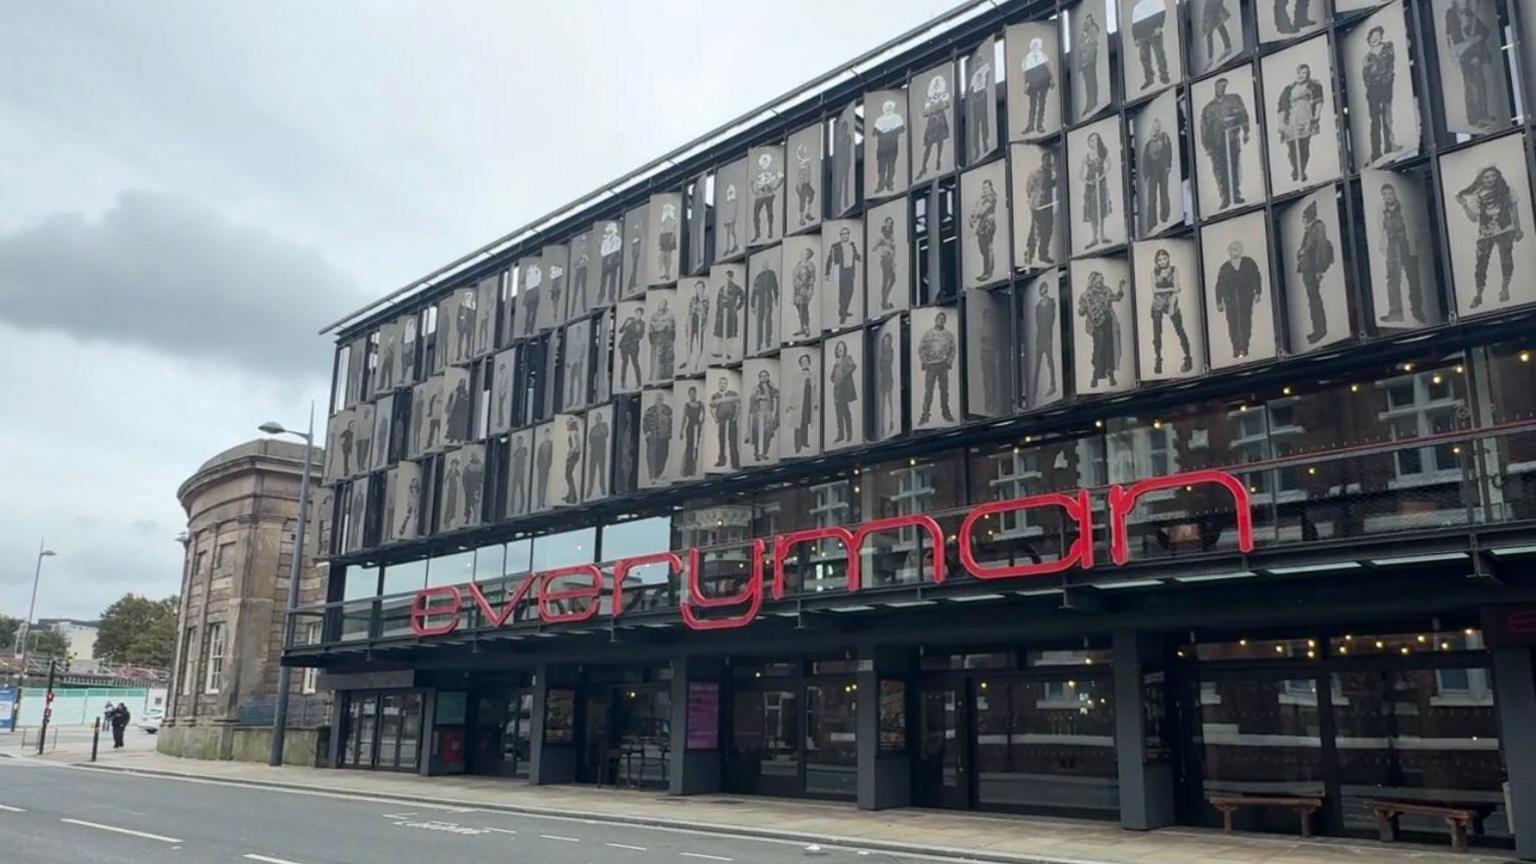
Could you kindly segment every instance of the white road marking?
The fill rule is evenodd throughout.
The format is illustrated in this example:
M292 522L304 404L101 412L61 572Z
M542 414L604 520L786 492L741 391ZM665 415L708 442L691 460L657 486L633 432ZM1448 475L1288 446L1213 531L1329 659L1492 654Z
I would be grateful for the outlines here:
M540 839L567 842L580 842L579 838L568 837L556 835L543 835L539 835Z
M716 861L729 862L733 862L733 858L705 854L701 853L682 852L678 855L685 857Z
M8 805L0 804L0 811L8 812L21 813L27 812L25 809Z
M608 847L623 849L633 851L648 851L646 847L637 846L617 843L605 843Z
M511 835L516 835L518 832L514 830L484 826L482 830Z
M408 812L406 813L400 813L390 814L392 813L381 814L383 818L392 819L406 819L418 815L416 812Z
M68 818L60 818L61 822L65 823L154 840L161 842L173 844L181 844L182 840L155 834L117 827L87 821Z
M248 853L242 856L251 861L263 862L263 864L300 864L300 862L296 862L286 859L271 857L253 853Z

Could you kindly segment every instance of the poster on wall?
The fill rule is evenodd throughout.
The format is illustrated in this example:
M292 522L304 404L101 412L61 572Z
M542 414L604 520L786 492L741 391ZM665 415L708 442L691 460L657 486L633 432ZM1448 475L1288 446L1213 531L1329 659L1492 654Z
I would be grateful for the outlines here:
M719 262L738 258L746 251L746 239L742 234L747 228L747 218L748 192L747 187L748 165L746 157L721 166L716 172L714 188L714 239L715 261Z
M674 455L670 464L669 479L673 481L687 481L701 479L704 475L703 449L708 431L706 416L707 408L704 390L705 382L701 379L679 382L673 386L671 400L679 427L678 439L673 442Z
M739 471L742 463L740 443L744 409L741 374L738 370L725 368L709 368L702 383L709 389L706 401L705 433L702 458L704 471L708 473L733 473Z
M399 364L401 324L397 321L384 323L378 331L377 365L370 380L370 392L368 398L376 398L381 394L389 392L396 386Z
M1189 377L1203 372L1205 351L1199 270L1194 241L1182 238L1165 238L1137 242L1131 247L1134 274L1139 381L1170 380Z
M596 239L599 268L596 297L596 304L603 307L612 304L618 300L622 291L625 250L623 225L621 219L600 220L593 228Z
M1196 149L1196 186L1201 217L1207 218L1247 203L1260 201L1264 195L1262 158L1260 148L1262 130L1254 110L1254 80L1251 66L1241 66L1215 77L1197 81L1191 87L1191 102L1194 107Z
M821 427L821 350L818 344L806 347L785 348L780 354L781 376L783 383L783 413L781 425L781 457L787 459L812 457L820 454L822 448Z
M1511 121L1510 96L1502 46L1503 37L1494 0L1433 0L1430 7L1441 77L1440 88L1447 131L1474 135L1488 133L1508 126Z
M1182 80L1182 46L1177 0L1118 0L1123 47L1128 26L1129 44L1121 58L1122 78L1126 99L1133 100L1154 93Z
M866 248L869 253L869 262L865 269L866 285L866 315L869 320L878 320L890 314L904 310L910 305L911 283L911 256L909 204L905 198L891 201L872 208L866 214Z
M844 215L859 203L857 160L855 151L859 126L856 102L848 105L831 120L830 146L831 170L830 175L829 214L835 217Z
M1272 191L1275 196L1337 179L1340 175L1340 166L1337 112L1332 89L1333 74L1330 48L1326 36L1320 36L1263 58L1261 62L1268 112L1270 178Z
M1009 211L1007 191L1007 164L1002 160L995 161L967 171L961 177L960 188L961 216L961 261L962 287L969 288L988 286L1009 278L1012 255L1009 232Z
M409 433L402 456L406 458L420 458L426 451L426 423L429 400L434 384L429 381L417 385L410 390L411 403ZM334 464L339 472L339 448L333 439L327 449L327 465ZM333 434L337 429L338 416L332 418L331 427Z
M1216 370L1274 357L1277 350L1272 300L1267 220L1262 212L1254 212L1205 226L1201 231L1205 301L1209 331L1207 335L1211 369Z
M1183 161L1180 147L1178 95L1168 90L1138 110L1132 121L1135 143L1135 190L1138 202L1137 236L1141 238L1153 237L1170 229L1184 224Z
M623 278L619 296L626 299L642 296L647 286L647 276L649 272L650 248L650 221L648 203L626 210L623 222L624 231Z
M1111 104L1112 92L1109 57L1108 32L1104 15L1106 9L1102 0L1083 0L1066 12L1071 29L1069 61L1072 67L1070 95L1073 123L1080 123L1092 118Z
M645 380L644 370L649 363L650 349L648 342L645 313L647 305L642 301L622 301L616 308L615 350L612 355L613 365L611 380L614 393L631 393L638 392Z
M689 681L688 686L685 745L688 750L713 750L719 747L720 688L720 683L711 681Z
M593 353L590 365L592 371L591 380L591 403L607 402L611 398L612 338L614 315L613 310L604 310L595 316L595 334L593 338Z
M714 179L706 172L694 176L686 189L688 206L685 214L687 243L684 258L686 264L683 273L687 275L700 275L712 260L707 247L708 227L710 216L710 189Z
M902 361L902 327L903 319L899 316L891 316L878 328L874 353L875 407L874 413L875 439L879 441L889 440L903 431L902 401L905 390L904 377L905 367Z
M334 413L329 419L326 431L326 439L322 472L322 482L328 485L342 477L341 437L346 428L347 421L352 416L349 408Z
M509 517L525 515L532 511L531 486L533 474L534 429L522 429L512 434L508 451L506 512Z
M1429 205L1421 174L1373 170L1361 171L1361 188L1371 281L1372 305L1377 325L1385 329L1414 329L1443 322L1444 318L1437 289L1435 254L1426 216Z
M585 425L583 415L562 413L555 415L551 424L553 441L552 463L547 490L547 503L553 507L571 506L581 503L581 498L585 444Z
M373 429L369 451L368 470L375 471L384 468L390 461L392 447L391 431L394 425L394 395L387 395L380 398L373 406Z
M954 67L951 62L914 75L909 81L907 117L911 119L911 159L912 183L916 183L951 173L955 167L954 118L955 106Z
M480 524L482 517L482 505L485 476L484 446L479 444L467 444L455 450L449 451L443 455L443 482L439 515L439 527L443 530L455 530Z
M1085 258L1072 261L1071 276L1073 307L1073 343L1074 378L1078 395L1092 395L1126 391L1135 386L1134 353L1136 334L1134 323L1134 299L1129 280L1130 270L1125 260L1120 258Z
M348 431L352 432L350 452L343 451L344 464L349 468L348 477L368 473L372 462L376 412L374 403L363 402L357 405L352 411L352 417L348 425ZM343 448L347 446L347 435L343 435Z
M551 487L555 470L556 425L552 420L538 425L533 430L532 453L532 473L529 512L542 512L552 508Z
M864 418L865 414L864 371L864 331L860 329L829 338L823 344L822 366L824 371L823 389L824 445L826 451L842 449L863 444L865 440Z
M641 401L640 426L640 440L642 455L639 465L639 487L652 488L669 484L672 478L671 466L674 459L673 449L673 438L679 436L679 426L674 415L672 392L670 388L661 388L644 392Z
M1033 270L1054 265L1064 254L1066 232L1063 223L1065 210L1060 199L1061 181L1057 149L1053 147L1027 144L1012 144L1008 152L1011 165L1013 238L1013 267L1023 270Z
M818 289L821 282L821 235L807 234L788 237L783 244L783 264L789 280L789 294L781 301L782 319L780 329L786 344L818 338L822 330L821 313L821 302Z
M592 408L587 412L585 424L585 451L580 498L588 502L600 500L609 496L612 492L609 476L614 439L613 407L610 403Z
M1065 396L1066 389L1059 380L1062 351L1060 294L1061 273L1054 269L1035 278L1027 284L1019 305L1024 346L1023 357L1024 385L1022 389L1027 407L1038 408L1059 400Z
M822 228L821 309L820 313L822 330L837 331L862 323L865 303L863 293L865 266L863 225L859 219L840 219L825 222Z
M418 344L419 320L417 314L412 313L395 320L400 334L400 346L398 354L398 365L392 385L396 387L407 386L416 383L415 367ZM507 308L511 309L511 304L507 303Z
M1119 118L1110 117L1070 131L1067 136L1067 150L1072 172L1069 184L1071 209L1075 223L1071 232L1073 256L1091 253L1126 242L1126 210Z
M576 696L574 690L562 689L549 689L546 695L545 714L543 727L545 744L570 744L574 737L575 711Z
M650 385L670 382L676 371L676 356L675 352L677 324L676 305L677 290L669 288L657 288L646 292L645 306L646 312L646 345L649 350L645 365L644 385Z
M981 42L965 61L963 116L966 145L966 165L975 165L988 157L998 148L999 140L992 130L996 120L996 83L998 77L994 68L997 54L997 41L989 36Z
M748 154L748 186L750 229L749 246L758 246L775 242L783 236L785 217L786 168L783 144L752 147Z
M476 316L472 352L475 359L484 356L494 349L498 299L500 291L500 274L494 274L480 280L476 287Z
M745 331L747 323L747 291L745 285L746 261L714 266L710 273L712 299L711 322L705 335L707 355L710 363L734 363L741 361L745 351Z
M565 288L567 279L568 249L564 245L554 244L543 247L541 257L543 263L544 297L537 314L537 326L539 330L550 330L563 323L565 304Z
M706 363L707 339L711 322L711 309L714 293L707 278L695 277L679 282L679 292L684 299L684 307L681 311L682 319L675 336L676 374L680 377L694 376L702 373Z
M821 222L823 207L823 125L815 124L791 133L787 143L787 186L785 202L785 233L795 233L813 228Z
M1344 38L1353 159L1356 169L1377 167L1418 154L1420 147L1420 119L1412 88L1408 31L1403 7L1398 3L1373 14L1353 28Z
M589 400L589 387L591 322L583 319L567 326L564 331L562 360L563 370L561 410L574 411L585 407Z
M743 467L771 464L778 461L779 427L783 409L779 373L779 361L777 357L748 358L743 364L742 375L743 386L747 388L744 416L741 421L740 458Z
M1440 157L1442 189L1457 307L1462 316L1499 310L1536 301L1536 279L1514 279L1515 272L1530 273L1533 259L1532 215L1522 133L1506 136Z
M913 391L910 410L911 429L918 430L948 428L958 424L960 415L958 401L960 384L958 324L953 307L920 307L910 311L911 364L909 372Z
M388 490L384 531L387 542L396 542L415 539L420 536L421 524L420 504L422 496L421 467L417 462L403 461L388 472L386 483Z
M1062 77L1060 65L1060 42L1056 21L1015 24L1007 28L1005 34L1007 73L1006 77L1007 141L1033 141L1058 133L1062 126Z
M904 90L878 90L865 94L863 115L865 125L864 148L864 183L865 197L871 200L880 199L904 193L909 185L909 153L907 96Z
M1001 417L1012 413L1014 403L1013 394L1012 359L1015 355L1009 334L1010 307L1008 293L972 289L967 292L965 306L965 336L967 380L967 405L970 416Z
M575 236L568 245L570 270L567 278L565 318L567 322L586 315L592 308L594 274L592 264L592 236L590 232L584 232Z
M1290 353L1298 354L1350 338L1353 332L1336 189L1330 186L1288 204L1279 215L1280 245L1285 283Z
M365 528L367 509L367 497L371 478L364 476L349 483L349 493L346 505L346 529L343 535L344 551L348 552L363 548L365 544Z
M783 247L776 245L753 254L747 264L748 283L746 341L747 356L758 356L778 350L779 344L779 328Z
M493 360L492 371L491 403L489 407L489 431L491 435L505 434L510 431L513 425L514 402L513 397L517 366L516 349L508 349L497 354Z
M460 368L449 368L442 373L440 393L443 397L443 417L442 442L444 446L460 444L468 439L471 423L471 396L469 390L469 370Z
M649 286L669 285L677 280L680 257L682 218L682 196L680 192L655 193L650 197L647 214L648 230L648 265L647 282Z
M519 291L516 297L516 314L518 334L520 338L530 338L536 335L540 307L543 296L543 269L541 257L534 256L521 259L516 264Z
M1258 33L1261 44L1290 40L1313 32L1321 28L1329 16L1326 0L1274 0L1274 2L1259 2L1255 4L1258 18Z

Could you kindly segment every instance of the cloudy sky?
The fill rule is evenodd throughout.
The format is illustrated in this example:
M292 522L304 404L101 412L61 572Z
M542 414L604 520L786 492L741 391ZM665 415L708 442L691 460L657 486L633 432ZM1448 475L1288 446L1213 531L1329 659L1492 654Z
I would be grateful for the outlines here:
M954 0L781 0L766 6L696 0L580 0L576 2L266 2L258 4L52 0L9 5L0 38L6 81L0 97L0 453L0 612L25 616L39 538L60 553L45 564L38 616L92 617L127 590L163 597L178 590L182 549L173 539L186 523L175 489L208 456L253 437L264 419L302 425L310 400L326 401L330 345L315 332L331 320L954 5Z

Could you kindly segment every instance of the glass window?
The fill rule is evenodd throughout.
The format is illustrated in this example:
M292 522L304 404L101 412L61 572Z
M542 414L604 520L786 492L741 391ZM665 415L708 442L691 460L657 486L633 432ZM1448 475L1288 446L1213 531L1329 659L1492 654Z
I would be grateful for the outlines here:
M475 551L474 572L474 578L477 582L497 578L505 573L506 557L504 544L494 544L481 547Z
M387 565L384 569L383 595L392 595L415 591L427 585L428 559L423 559Z
M183 657L183 669L181 685L181 694L186 695L191 695L195 676L197 652L195 648L196 644L196 628L187 628L182 645Z
M561 533L534 538L532 552L532 568L537 571L593 562L595 553L596 528L587 527Z
M1309 688L1304 698L1298 698L1298 684L1280 677L1236 677L1199 681L1196 701L1199 723L1196 742L1203 769L1203 787L1205 794L1242 793L1322 797L1324 791L1318 706ZM1294 816L1286 814L1283 820L1271 814L1239 814L1239 818L1274 819L1276 829L1295 828Z
M1114 719L1110 681L1093 678L1039 681L999 679L978 680L975 691L977 787L978 802L983 806L1014 809L1098 812L1118 810L1117 764L1114 748Z
M303 670L300 692L306 695L315 693L320 668L316 667L308 667ZM322 640L323 622L316 621L306 624L303 638L306 645L312 645L319 644Z
M805 753L805 791L809 794L852 798L856 792L856 684L837 681L820 681L806 686Z
M379 585L380 569L375 567L347 567L344 573L343 600L350 600L359 599L377 596L379 592Z
M206 637L206 654L205 665L206 671L205 694L218 694L222 688L223 682L222 674L226 646L225 643L225 625L221 622L213 622L208 625Z
M469 550L431 558L427 566L427 577L426 584L435 586L440 585L457 585L472 581L475 573L475 551Z

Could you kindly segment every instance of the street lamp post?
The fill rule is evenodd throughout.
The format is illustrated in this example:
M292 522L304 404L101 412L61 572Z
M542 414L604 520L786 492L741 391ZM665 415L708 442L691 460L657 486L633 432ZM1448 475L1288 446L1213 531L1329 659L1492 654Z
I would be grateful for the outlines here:
M291 431L276 422L266 422L259 427L260 431L273 435L290 434L302 438L305 442L295 543L292 556L290 581L283 623L283 650L294 641L293 615L299 601L301 574L307 516L309 485L314 444L314 406L312 401L310 408L308 432ZM279 671L269 765L280 766L283 762L288 704L291 680L291 668L282 662L279 655Z
M45 558L56 556L57 552L46 548L45 540L41 540L35 566L34 578L28 612L21 639L21 651L22 659L21 670L24 680L27 673L27 664L30 646L30 632L33 620L42 563Z

